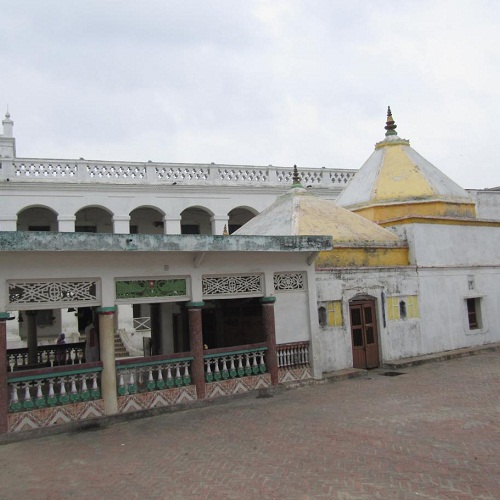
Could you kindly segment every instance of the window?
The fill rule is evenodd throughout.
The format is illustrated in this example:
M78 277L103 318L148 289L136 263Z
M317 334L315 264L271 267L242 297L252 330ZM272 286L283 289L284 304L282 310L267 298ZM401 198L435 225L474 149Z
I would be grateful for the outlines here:
M43 232L51 231L51 227L50 226L42 225L30 225L28 228L29 231L45 231Z
M319 324L321 327L325 327L327 323L327 316L325 307L319 307L318 310L318 316Z
M181 227L181 234L200 234L200 230L198 225L192 224L182 224Z
M469 329L481 329L480 318L480 298L466 298L469 325Z

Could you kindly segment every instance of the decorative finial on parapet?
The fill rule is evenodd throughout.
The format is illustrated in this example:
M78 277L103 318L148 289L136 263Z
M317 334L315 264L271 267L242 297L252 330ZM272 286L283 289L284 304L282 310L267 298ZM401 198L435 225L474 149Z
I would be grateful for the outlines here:
M392 116L392 112L391 111L390 106L388 106L387 115L387 119L385 128L386 132L385 134L386 136L393 135L397 135L396 129L397 127L394 120Z
M229 235L227 227L227 226L225 223L223 230L223 236L225 236Z
M11 120L9 111L7 106L7 109L4 120L2 120L3 130L3 135L6 137L12 137L13 135L13 126L14 122Z
M298 172L297 165L294 165L293 173L293 177L292 178L293 182L292 187L303 187L301 183L301 179Z

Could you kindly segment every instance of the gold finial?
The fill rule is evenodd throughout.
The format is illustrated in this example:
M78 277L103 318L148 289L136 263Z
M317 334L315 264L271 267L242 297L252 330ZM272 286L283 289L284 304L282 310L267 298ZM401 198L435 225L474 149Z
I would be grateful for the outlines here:
M225 223L223 230L223 236L227 236L229 234L228 231L227 226Z
M397 135L396 129L397 127L394 120L392 116L392 112L391 111L390 106L388 106L387 115L387 119L385 128L386 132L385 134L386 136L393 135Z

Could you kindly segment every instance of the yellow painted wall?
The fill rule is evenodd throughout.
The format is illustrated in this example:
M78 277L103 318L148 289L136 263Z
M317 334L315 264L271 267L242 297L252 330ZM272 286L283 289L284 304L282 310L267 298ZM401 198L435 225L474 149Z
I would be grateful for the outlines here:
M400 309L400 302L403 301L405 302L406 306L406 319L416 318L420 318L419 312L418 297L416 294L411 296L399 296L387 297L387 302L386 306L388 318L389 321L400 320L405 318L401 318Z
M408 248L404 247L380 248L335 248L329 251L320 252L315 261L316 268L343 267L352 267L356 266L367 267L381 267L404 266L409 265L408 254Z
M327 314L327 320L328 326L335 327L339 327L343 325L342 308L342 301L331 301L326 304Z
M384 205L380 205L356 209L355 207L352 211L374 222L378 223L403 217L414 216L455 217L462 217L475 218L476 214L475 203L468 204L464 203L453 203L442 201L434 201L432 202L422 202Z

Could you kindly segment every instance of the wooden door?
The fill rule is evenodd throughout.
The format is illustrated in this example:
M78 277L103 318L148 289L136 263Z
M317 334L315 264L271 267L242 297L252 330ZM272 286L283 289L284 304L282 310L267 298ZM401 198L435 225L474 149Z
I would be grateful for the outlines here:
M379 356L378 337L375 305L375 301L363 301L361 302L354 302L350 303L351 334L352 338L353 358L353 368L369 369L379 367Z

